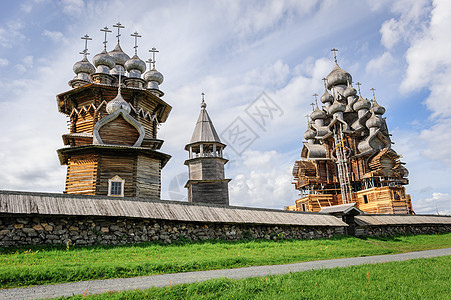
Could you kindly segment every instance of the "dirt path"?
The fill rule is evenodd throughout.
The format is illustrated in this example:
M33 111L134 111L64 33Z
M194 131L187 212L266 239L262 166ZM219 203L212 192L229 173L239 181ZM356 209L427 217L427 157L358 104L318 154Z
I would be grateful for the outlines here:
M64 296L80 295L86 292L86 294L96 294L111 291L120 291L136 289L145 289L151 287L160 287L186 283L190 283L225 277L229 278L240 279L242 278L284 274L292 272L298 272L316 269L342 267L357 265L388 262L395 261L402 261L419 258L426 258L451 255L451 248L430 250L397 254L361 257L316 261L281 265L259 266L231 269L168 274L138 277L87 281L50 285L35 286L24 288L5 289L0 291L0 299L26 299L49 298Z

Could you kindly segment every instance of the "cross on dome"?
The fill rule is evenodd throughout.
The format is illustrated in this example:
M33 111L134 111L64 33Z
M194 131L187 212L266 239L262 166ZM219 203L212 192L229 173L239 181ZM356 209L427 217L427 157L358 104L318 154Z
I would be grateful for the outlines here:
M326 89L326 85L327 79L326 78L322 78L322 80L324 81L324 85Z
M81 52L78 54L83 54L84 56L85 57L91 53L88 53L88 49L87 46L88 40L92 40L92 38L90 38L87 34L84 36L80 38L85 40L85 49Z
M148 51L152 53L152 60L153 68L155 68L155 64L156 62L155 57L155 53L156 53L160 52L154 47L153 47Z
M307 124L309 125L310 121L310 115L306 114L308 115L305 115L305 116L307 120Z
M312 107L313 112L315 108L315 104L313 103L310 104Z
M107 33L111 33L113 31L109 30L110 29L106 26L102 29L99 30L103 32L104 32L105 36L104 34L104 43L103 41L104 46L104 50L106 50L107 42Z
M361 84L362 83L358 82L356 84L358 87L359 96L361 97L361 92L360 88Z
M369 89L372 91L373 95L373 99L376 100L375 95L375 90L377 90L373 88Z
M337 59L336 52L339 50L335 48L334 48L330 50L334 52L334 59L335 63L337 63Z
M139 32L137 32L136 31L132 34L130 35L133 36L135 41L134 49L135 53L136 56L137 54L137 50L138 46L137 44L137 40L139 37L143 37L137 33Z
M119 43L120 41L120 35L121 37L120 31L121 27L122 29L126 27L124 26L119 22L115 24L114 23L113 27L116 27L118 32L117 36L116 36L117 38L117 42Z
M318 94L316 93L312 95L315 97L315 102L317 107L318 107L317 100L317 98Z

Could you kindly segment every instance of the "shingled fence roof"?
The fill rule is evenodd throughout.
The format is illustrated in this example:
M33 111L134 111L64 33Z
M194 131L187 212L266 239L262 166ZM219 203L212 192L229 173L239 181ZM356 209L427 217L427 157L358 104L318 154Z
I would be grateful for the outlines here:
M436 225L440 224L447 225L451 225L451 216L427 215L359 215L354 217L356 224L360 226L375 226L398 225Z
M144 201L133 198L120 198L85 195L75 195L9 191L0 191L0 214L29 214L52 215L123 217L192 222L207 222L257 224L315 226L324 226L343 227L348 225L334 216L316 213L306 213L271 209L249 208L241 207L198 204L176 201Z

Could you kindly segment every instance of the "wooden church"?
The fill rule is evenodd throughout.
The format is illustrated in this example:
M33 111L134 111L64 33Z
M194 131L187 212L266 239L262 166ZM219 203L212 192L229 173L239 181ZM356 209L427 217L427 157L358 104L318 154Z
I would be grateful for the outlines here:
M376 101L373 89L373 99L369 100L362 97L360 91L360 83L358 83L359 93L352 86L352 78L350 74L338 66L334 48L335 66L328 76L324 80L325 90L320 99L323 105L313 104L313 111L308 117L308 125L304 135L305 141L302 147L300 160L296 161L293 168L294 184L296 189L300 191L300 198L296 200L295 204L285 208L289 210L317 212L327 207L338 205L355 203L356 207L362 211L369 213L409 214L413 213L410 195L406 194L404 186L408 184L408 171L400 160L401 156L397 154L392 147L392 143L384 114L386 109Z
M73 69L76 75L69 83L72 89L57 96L58 110L69 118L69 133L63 135L64 147L57 151L62 165L67 165L65 193L72 194L100 195L122 197L134 197L150 200L160 200L161 186L161 170L171 157L159 151L163 143L157 136L159 124L165 122L171 110L171 106L162 100L163 93L159 87L163 80L163 75L155 69L155 47L150 50L154 58L148 60L149 68L146 72L146 63L139 58L137 52L137 43L138 33L131 34L135 39L134 56L130 58L120 47L120 30L125 27L118 23L113 25L117 30L117 44L112 51L107 52L107 33L112 32L106 27L100 30L105 33L104 50L92 58L93 65L87 60L87 42L92 39L84 35L85 47L82 60L75 63Z

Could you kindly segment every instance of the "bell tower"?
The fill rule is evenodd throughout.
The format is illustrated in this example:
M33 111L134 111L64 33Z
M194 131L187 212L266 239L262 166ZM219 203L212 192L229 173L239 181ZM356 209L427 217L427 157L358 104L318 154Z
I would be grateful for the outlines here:
M206 104L204 100L204 92L202 96L201 110L191 139L190 143L185 146L185 150L189 151L189 159L184 162L189 167L189 179L184 187L188 189L188 202L229 205L228 184L231 179L225 179L224 165L229 161L223 157L223 149L227 146L221 142L206 109Z
M153 68L146 72L146 64L137 55L137 38L141 36L136 32L130 36L135 38L135 54L131 59L120 47L120 30L124 28L119 22L113 26L117 29L117 43L113 51L107 52L107 33L112 32L106 27L100 30L105 33L104 50L93 58L93 66L88 60L87 40L92 40L87 35L82 38L85 42L85 49L81 52L83 59L74 65L75 78L68 82L72 89L57 96L58 110L69 118L69 133L62 135L65 146L57 151L62 165L67 165L65 193L122 197L138 197L147 200L160 200L161 186L161 171L171 156L158 151L164 142L156 137L160 123L165 122L172 107L162 100L163 93L158 89L164 78L155 68L155 57L153 61Z

